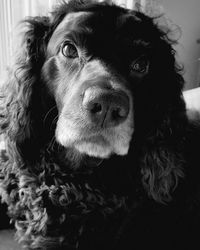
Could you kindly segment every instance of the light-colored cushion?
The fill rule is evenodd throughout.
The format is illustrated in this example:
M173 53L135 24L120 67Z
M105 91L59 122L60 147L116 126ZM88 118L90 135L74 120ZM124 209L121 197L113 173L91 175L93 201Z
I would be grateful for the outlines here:
M22 250L22 248L16 241L14 237L14 230L1 230L0 233L0 250Z
M187 114L189 118L190 119L195 120L199 120L200 122L200 87L197 88L189 90L183 92L183 94L186 104Z

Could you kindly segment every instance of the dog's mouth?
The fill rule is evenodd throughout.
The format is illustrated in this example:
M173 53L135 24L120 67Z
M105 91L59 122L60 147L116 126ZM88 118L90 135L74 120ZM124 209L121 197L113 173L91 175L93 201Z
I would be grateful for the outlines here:
M82 138L80 140L76 140L73 144L74 147L81 153L85 153L90 156L95 157L105 158L109 157L112 151L111 148L112 148L109 141L103 136L101 135L98 135L90 137Z
M74 145L80 145L84 143L85 144L100 145L98 146L106 147L110 145L110 143L101 135L97 135L95 136L94 136L83 138L79 140L75 141Z
M104 159L109 158L112 154L121 155L126 155L129 149L129 145L132 137L133 129L128 126L121 128L113 128L105 129L101 131L91 131L89 132L83 128L74 128L73 126L63 126L64 122L58 122L56 132L56 138L59 144L60 144L66 148L74 148L78 152L83 155L87 155L91 157L95 157ZM67 131L66 128L67 127Z
M93 157L103 158L104 159L109 157L114 154L121 156L128 154L129 146L130 142L132 138L133 130L132 119L128 120L120 126L113 127L109 128L100 129L96 128L92 129L92 128L86 126L84 127L76 124L73 120L67 119L66 120L62 115L57 122L56 133L56 138L57 142L66 148L73 148L77 151L83 155L87 155Z

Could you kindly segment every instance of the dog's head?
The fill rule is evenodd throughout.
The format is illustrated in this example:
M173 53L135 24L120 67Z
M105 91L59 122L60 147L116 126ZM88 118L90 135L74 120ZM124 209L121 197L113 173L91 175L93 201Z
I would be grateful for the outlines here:
M132 142L146 147L149 153L143 149L144 154L142 171L144 178L153 193L168 193L171 186L175 185L180 171L173 167L176 162L174 155L169 156L173 140L169 139L176 126L177 131L182 125L178 122L185 111L181 95L183 80L175 59L175 52L172 46L173 42L168 36L168 29L161 29L156 23L156 19L147 16L141 12L129 10L118 6L90 1L72 1L62 4L56 8L50 17L39 17L28 20L29 28L25 35L23 55L18 59L18 69L15 73L15 80L11 80L12 89L17 78L18 84L12 91L13 95L8 95L6 110L14 99L19 109L9 113L10 127L9 136L21 146L20 150L26 158L36 159L36 151L40 156L40 149L48 144L54 135L58 143L66 149L72 149L79 155L87 155L102 158L108 158L112 154L123 155L131 154L130 149ZM6 127L9 121L5 119L2 126ZM164 143L166 147L162 150Z
M52 34L47 46L47 59L43 67L43 73L52 94L55 98L59 113L56 130L56 140L66 148L72 147L80 152L93 156L106 158L113 153L121 155L127 154L134 127L133 118L133 102L131 93L129 75L135 73L137 79L145 75L148 69L148 65L147 58L143 58L142 54L126 51L128 46L130 46L132 33L124 37L121 33L124 29L126 24L123 23L126 17L121 9L115 8L108 6L100 6L100 8L88 10L87 9L67 14ZM127 28L127 33L132 31ZM131 57L128 53L132 53Z
M111 6L104 4L79 4L72 1L70 7L66 5L55 11L52 22L57 22L47 44L46 53L46 59L42 69L42 74L56 102L58 110L58 119L56 129L56 140L66 148L74 148L79 152L92 156L106 158L112 154L127 155L135 128L137 129L134 114L139 103L143 107L147 105L151 106L156 100L144 100L148 94L140 95L140 100L134 99L137 91L146 91L150 95L154 94L156 99L156 92L160 93L159 100L163 98L162 93L166 94L166 87L163 83L163 78L169 78L168 87L172 90L178 86L171 86L170 72L174 66L174 56L170 44L164 39L164 35L153 22L153 20L138 12L128 10L115 6ZM148 122L150 128L155 121L148 113L149 120L140 122ZM145 116L146 111L142 110L141 116ZM154 112L159 112L156 106ZM162 106L162 102L155 104ZM57 17L62 14L61 20ZM143 85L147 85L145 90Z

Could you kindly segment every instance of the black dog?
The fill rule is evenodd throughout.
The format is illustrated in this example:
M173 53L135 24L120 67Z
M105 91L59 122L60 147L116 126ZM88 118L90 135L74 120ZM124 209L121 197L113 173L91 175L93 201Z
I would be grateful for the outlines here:
M2 88L0 111L0 125L5 147L1 152L0 192L3 202L7 202L9 215L15 223L18 239L30 249L126 250L132 249L195 249L199 248L200 211L199 150L200 138L199 129L190 124L186 116L185 105L182 96L182 89L184 82L181 71L175 60L175 52L172 46L175 42L168 38L168 29L163 30L156 24L156 20L136 11L132 11L113 5L88 1L70 1L57 7L50 17L37 17L26 21L28 29L25 34L22 47L14 68Z

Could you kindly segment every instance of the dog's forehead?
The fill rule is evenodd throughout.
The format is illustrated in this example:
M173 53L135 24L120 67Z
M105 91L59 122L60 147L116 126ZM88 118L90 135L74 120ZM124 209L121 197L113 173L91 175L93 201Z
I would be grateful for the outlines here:
M80 12L75 12L67 14L63 20L58 26L55 32L60 32L68 30L75 30L78 25L83 22L86 18L87 17L92 14L90 12L82 11Z
M79 34L79 37L84 38L83 40L90 38L88 37L93 38L92 47L95 43L97 48L101 48L101 44L113 44L119 43L123 40L127 43L133 41L134 37L137 38L139 29L135 27L141 23L141 19L137 17L134 12L127 11L112 13L114 12L103 12L83 11L68 13L57 27L52 36L49 42L48 47L48 51L49 55L54 55L58 52L60 47L64 41L69 39L70 35L75 34Z
M90 13L88 12L83 11L79 12L75 12L67 14L65 17L57 27L52 36L49 42L48 47L48 51L55 51L57 47L63 40L63 39L66 35L66 33L77 29L77 28L83 21L86 17L90 15Z

